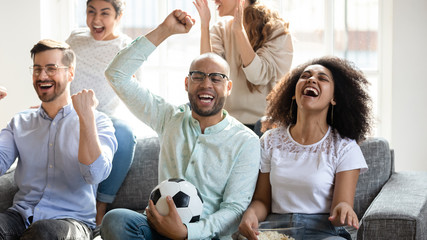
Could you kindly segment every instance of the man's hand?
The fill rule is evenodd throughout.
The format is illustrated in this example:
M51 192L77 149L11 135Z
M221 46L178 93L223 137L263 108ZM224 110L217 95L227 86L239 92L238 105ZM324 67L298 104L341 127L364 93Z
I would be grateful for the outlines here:
M177 211L174 203L171 197L169 195L166 199L169 209L169 213L165 216L160 215L155 206L152 200L149 200L149 206L146 210L147 219L151 227L155 229L158 233L165 237L172 239L187 239L187 227L183 224L181 219Z
M93 110L96 109L97 105L98 105L98 101L93 90L87 90L85 89L71 96L74 109L75 109L80 119L84 119L89 116L93 116Z
M176 34L188 33L195 23L195 19L194 19L184 11L178 9L169 14L163 22L155 29L147 34L146 38L150 41L156 46L157 46L166 39L170 36Z
M0 87L0 100L6 97L7 96L7 92L6 88L5 88L1 86Z

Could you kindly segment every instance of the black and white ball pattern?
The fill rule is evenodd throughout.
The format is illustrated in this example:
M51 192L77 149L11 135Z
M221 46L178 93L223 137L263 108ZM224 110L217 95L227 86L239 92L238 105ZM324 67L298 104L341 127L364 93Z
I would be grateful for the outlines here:
M171 196L175 204L177 211L180 216L183 223L195 222L199 221L203 210L203 201L201 196L199 192L195 186L189 182L179 178L172 178L162 182L155 187L150 194L150 198L153 202L158 212L163 216L169 214L169 209L166 200L166 196Z

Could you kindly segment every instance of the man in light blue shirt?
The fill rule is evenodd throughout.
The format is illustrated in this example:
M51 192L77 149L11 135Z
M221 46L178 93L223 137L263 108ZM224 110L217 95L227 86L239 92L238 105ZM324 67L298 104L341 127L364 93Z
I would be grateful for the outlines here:
M105 115L96 111L97 100L92 90L84 90L72 96L70 92L70 84L74 77L75 55L66 43L58 42L51 40L41 40L30 50L33 61L32 71L33 85L42 103L38 109L30 109L16 114L8 124L0 133L0 175L4 174L18 157L17 166L15 172L15 181L19 189L14 198L12 207L0 214L0 239L92 239L92 230L95 226L95 199L97 184L106 178L111 170L112 158L117 148L117 144L111 120Z
M250 202L254 191L257 178L260 158L259 138L253 132L231 116L223 109L226 99L231 94L232 82L228 77L229 67L226 61L218 55L211 53L202 55L193 60L189 73L185 80L185 88L188 93L191 108L186 104L176 106L155 95L131 78L134 73L162 41L175 34L189 32L195 21L186 13L180 10L175 10L153 31L135 40L131 45L119 52L106 71L106 76L119 96L131 111L141 120L157 132L160 140L159 173L159 182L169 178L182 178L194 184L200 192L204 201L203 211L200 221L183 224L171 199L167 200L170 211L168 215L161 217L151 201L145 215L126 209L114 209L107 213L101 225L101 235L104 240L133 239L154 239L158 238L181 239L198 239L229 238L232 233L236 231L240 218Z

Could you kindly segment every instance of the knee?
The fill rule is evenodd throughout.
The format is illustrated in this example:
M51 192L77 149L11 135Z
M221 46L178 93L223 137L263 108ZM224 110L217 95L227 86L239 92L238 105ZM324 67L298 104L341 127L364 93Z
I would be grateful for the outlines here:
M121 120L116 119L112 119L114 128L116 130L115 135L116 133L116 137L120 137L124 138L135 139L136 137L131 126L130 126L125 122Z
M40 220L31 224L23 234L20 239L26 240L27 239L37 240L50 239L56 239L56 229L46 220Z
M109 211L108 211L105 215L102 221L101 225L101 229L106 228L110 228L110 227L115 225L120 222L116 222L117 219L122 218L123 218L122 214L120 209L114 209Z
M124 209L114 209L107 212L102 221L101 226L100 233L101 231L101 236L105 239L109 239L109 237L113 237L113 240L115 235L120 235L121 231L122 233L125 225L126 225L127 221L127 216L126 212L128 212Z

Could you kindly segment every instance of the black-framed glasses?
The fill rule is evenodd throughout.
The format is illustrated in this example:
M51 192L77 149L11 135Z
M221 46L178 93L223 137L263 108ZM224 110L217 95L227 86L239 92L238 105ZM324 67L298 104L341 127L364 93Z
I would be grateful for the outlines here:
M70 67L68 66L59 66L55 64L49 64L44 67L38 66L31 66L29 67L31 75L36 76L36 77L40 75L43 70L44 70L47 75L51 77L57 74L57 70L63 68L63 69L67 69Z
M228 78L225 74L219 73L206 73L199 71L190 71L189 74L190 79L194 82L197 83L202 83L206 77L207 76L210 81L214 84L216 84L218 85L223 83L228 80Z

